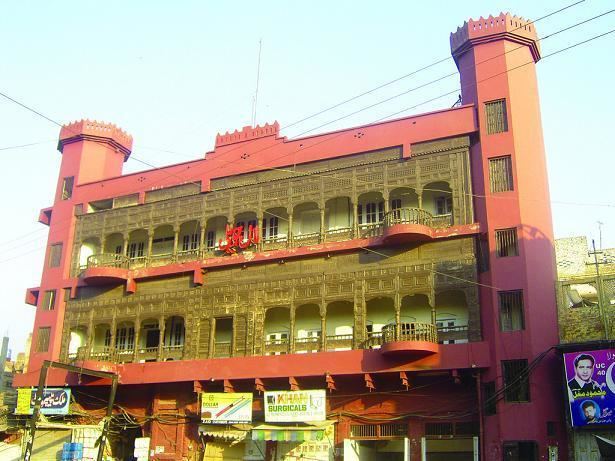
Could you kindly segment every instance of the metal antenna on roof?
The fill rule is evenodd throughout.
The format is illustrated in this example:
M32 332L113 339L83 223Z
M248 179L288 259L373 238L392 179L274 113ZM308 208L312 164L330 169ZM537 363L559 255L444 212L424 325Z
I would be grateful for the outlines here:
M259 48L257 68L256 85L255 94L253 99L252 116L251 126L253 127L256 126L256 121L257 105L259 85L260 75L261 49L262 51L262 39L259 39Z

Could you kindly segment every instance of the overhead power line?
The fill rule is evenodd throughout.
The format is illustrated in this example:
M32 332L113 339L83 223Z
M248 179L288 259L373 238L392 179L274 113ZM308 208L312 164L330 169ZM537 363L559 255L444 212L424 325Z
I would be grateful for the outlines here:
M550 54L543 57L543 59L575 47L586 43L614 32L614 30L612 30L575 44ZM3 93L0 93L3 96L23 107L59 126L63 126L60 123L42 114L36 110L30 108L24 104L19 102ZM583 24L589 21L608 14L610 12L607 12L600 15L572 26L570 26L562 30L567 30L579 24ZM183 181L181 182L190 182L188 179L172 173L164 172L169 176L174 176ZM157 170L163 169L147 162L134 158L138 161ZM295 171L272 167L266 169L270 170L291 171L294 173L298 173ZM434 100L458 91L457 89L455 90L444 94L436 98L433 98L428 101ZM410 110L426 103L425 101L410 108L403 109L402 112ZM508 70L510 71L528 64L530 64L534 61L532 61ZM289 154L279 157L280 158L290 155L299 151L296 151ZM400 112L396 112L395 114L388 115L385 119L397 114ZM559 32L554 33L548 36L552 36ZM495 75L488 78L492 78L498 75ZM329 141L332 139L330 138L325 141ZM379 119L375 123L383 119Z

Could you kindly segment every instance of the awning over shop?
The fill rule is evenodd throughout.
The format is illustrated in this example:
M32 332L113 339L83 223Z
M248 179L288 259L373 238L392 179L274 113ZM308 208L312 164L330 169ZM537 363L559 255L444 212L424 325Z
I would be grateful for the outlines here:
M336 422L334 421L326 421L322 422L297 425L280 425L264 424L256 426L252 430L252 440L259 441L269 440L274 441L294 441L298 442L309 441L320 441L324 439L325 429Z
M597 442L600 453L603 458L602 459L608 460L615 459L615 441L610 440L600 436L595 435L596 442Z
M247 436L248 432L251 428L251 425L231 425L233 426L204 424L199 426L198 431L202 436L224 441L236 443L243 441Z

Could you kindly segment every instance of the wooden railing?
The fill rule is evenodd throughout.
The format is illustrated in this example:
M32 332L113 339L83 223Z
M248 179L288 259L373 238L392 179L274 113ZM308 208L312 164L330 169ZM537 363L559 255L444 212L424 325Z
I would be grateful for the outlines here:
M433 218L432 214L420 208L400 208L387 212L384 217L384 225L387 227L398 224L411 224L422 225L432 227Z
M468 328L467 324L462 326L448 326L438 327L437 331L439 343L443 343L445 341L451 342L456 341L468 341Z
M417 208L401 208L385 213L383 221L357 224L356 228L350 227L327 229L322 232L317 232L298 234L282 234L261 239L258 244L248 248L248 250L258 252L301 247L320 244L326 242L337 242L351 240L355 238L370 238L382 236L384 228L397 224L418 224L436 228L449 227L452 223L452 214L434 216L425 210ZM216 248L206 248L202 247L198 249L180 250L174 253L155 254L131 257L119 254L103 253L90 256L87 261L87 268L98 267L113 267L131 269L161 266L174 263L192 261L222 256L223 252Z
M271 339L265 341L265 354L267 355L282 354L287 354L290 350L290 342L288 338L282 339Z
M385 325L382 329L382 344L397 341L424 341L434 343L438 343L437 330L436 325L427 323L415 322L404 322L397 324L391 324Z
M232 356L232 351L231 349L232 345L230 341L216 341L214 344L214 351L213 358L228 358Z
M112 267L128 269L129 267L129 259L125 256L120 254L108 253L102 253L94 255L88 257L87 262L87 267Z

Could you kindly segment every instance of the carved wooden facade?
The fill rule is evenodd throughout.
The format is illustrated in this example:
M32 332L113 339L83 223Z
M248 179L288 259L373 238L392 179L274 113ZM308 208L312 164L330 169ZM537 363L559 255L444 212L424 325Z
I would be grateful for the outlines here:
M102 359L113 360L133 361L203 358L301 352L332 349L374 347L366 327L366 305L371 299L382 298L392 301L396 328L399 336L403 300L405 296L424 295L431 313L426 334L431 341L438 341L435 325L439 307L436 299L441 293L456 292L467 308L467 323L458 331L441 330L440 337L457 334L457 339L475 341L481 338L477 287L475 245L472 236L420 244L382 247L375 251L362 250L347 254L338 254L229 268L208 268L201 286L195 286L190 275L182 274L139 282L138 293L126 294L123 286L79 287L76 298L67 302L63 334L62 357L75 356L70 349L71 333L81 332L85 343L78 353L87 356L92 355L97 325L107 325L109 331ZM363 193L381 192L385 204L394 189L409 188L416 192L420 205L423 191L436 183L448 183L452 198L452 218L442 224L431 222L434 227L473 223L469 167L469 138L463 137L412 146L413 158L401 159L401 148L392 148L330 160L213 180L210 192L200 194L200 185L190 184L146 193L144 204L125 207L120 203L115 209L80 215L78 219L72 264L74 273L79 273L79 251L81 242L92 239L103 241L108 234L121 233L125 241L132 230L145 229L151 234L159 225L172 225L176 231L182 223L196 221L203 230L208 219L223 215L230 223L240 213L251 211L261 218L267 209L282 207L288 210L290 220L295 206L312 201L323 211L329 199L347 196L355 206ZM317 305L322 335L311 342L296 338L295 314L298 307ZM327 307L336 301L352 306L352 335L329 335L327 328ZM285 341L265 339L266 312L274 308L288 308L289 338ZM183 319L185 334L180 348L165 344L165 321L175 317ZM225 353L217 349L214 331L220 318L232 323L232 342ZM131 324L134 330L131 350L117 351L117 326L121 324ZM144 346L142 325L151 321L157 323L160 340L155 350Z

